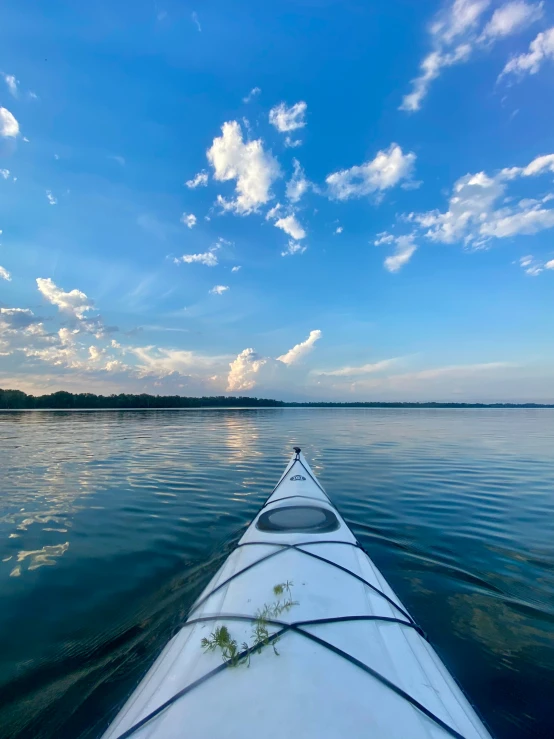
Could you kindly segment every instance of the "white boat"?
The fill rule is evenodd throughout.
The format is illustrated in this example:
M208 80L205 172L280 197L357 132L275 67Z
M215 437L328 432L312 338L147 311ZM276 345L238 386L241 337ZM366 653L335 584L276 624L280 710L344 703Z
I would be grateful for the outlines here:
M102 739L235 739L368 739L461 739L490 739L490 734L413 619L358 542L319 483L300 450L296 450L274 490L233 551L191 609L188 619L167 645L110 726Z

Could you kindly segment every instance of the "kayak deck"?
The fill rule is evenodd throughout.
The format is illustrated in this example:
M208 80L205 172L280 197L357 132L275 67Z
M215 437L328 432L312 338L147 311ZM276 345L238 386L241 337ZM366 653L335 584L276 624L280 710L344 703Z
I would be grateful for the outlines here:
M400 601L359 544L319 484L299 449L293 456L277 486L236 547L193 606L186 623L170 641L104 735L104 739L117 739L130 736L145 739L188 737L202 739L233 737L279 739L292 736L308 739L334 738L421 739L452 737L489 739L489 734L456 683ZM200 642L224 625L245 659L236 666L226 666L220 649L205 651ZM258 614L265 609L266 617L262 622L275 642L276 654L270 642L249 654ZM285 596L274 594L274 586L288 581L294 604L279 611ZM266 616L271 608L276 616Z

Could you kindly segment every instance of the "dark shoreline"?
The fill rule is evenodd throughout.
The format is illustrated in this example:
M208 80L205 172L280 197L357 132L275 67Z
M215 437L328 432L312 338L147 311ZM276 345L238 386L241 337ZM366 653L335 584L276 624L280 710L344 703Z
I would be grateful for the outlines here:
M18 390L0 389L0 410L89 410L102 409L123 410L212 408L216 409L234 408L238 409L261 408L308 408L312 407L331 408L417 408L425 409L434 408L458 408L465 409L478 408L501 409L520 408L527 409L554 408L554 404L522 403L489 403L421 402L337 402L325 401L303 402L289 402L277 400L242 396L206 396L202 397L168 396L141 394L116 394L105 396L88 393L75 394L63 391L45 395L33 396Z

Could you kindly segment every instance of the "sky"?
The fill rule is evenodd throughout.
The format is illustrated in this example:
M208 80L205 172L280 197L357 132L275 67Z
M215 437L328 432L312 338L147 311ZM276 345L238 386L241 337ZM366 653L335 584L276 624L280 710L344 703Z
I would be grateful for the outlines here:
M38 394L57 390L195 395L249 395L295 400L554 402L554 0L354 1L349 0L211 1L195 4L172 0L79 3L6 0L0 14L0 386Z

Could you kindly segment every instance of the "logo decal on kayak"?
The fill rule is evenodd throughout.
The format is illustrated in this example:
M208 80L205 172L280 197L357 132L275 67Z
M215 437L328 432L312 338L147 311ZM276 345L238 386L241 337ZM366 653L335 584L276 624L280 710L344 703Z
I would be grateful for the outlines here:
M304 481L307 479L301 475L298 474L293 476L289 479L292 481Z

